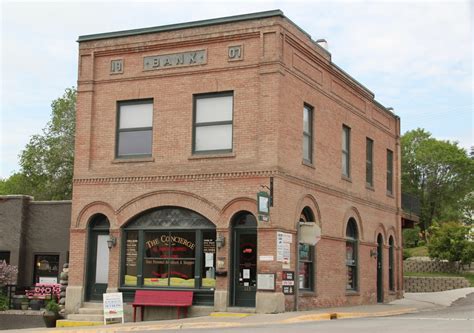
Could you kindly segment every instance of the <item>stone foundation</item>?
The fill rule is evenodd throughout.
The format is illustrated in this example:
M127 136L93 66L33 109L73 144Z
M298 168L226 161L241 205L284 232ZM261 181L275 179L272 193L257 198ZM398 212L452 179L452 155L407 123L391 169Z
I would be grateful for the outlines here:
M465 288L470 287L469 281L462 277L404 277L405 292L436 292L455 289Z

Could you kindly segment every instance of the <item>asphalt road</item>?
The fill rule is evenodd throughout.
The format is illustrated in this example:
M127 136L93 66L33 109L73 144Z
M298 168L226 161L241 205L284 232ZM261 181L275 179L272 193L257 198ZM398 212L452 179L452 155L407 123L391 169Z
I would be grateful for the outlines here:
M345 333L349 332L354 333L417 333L421 332L438 333L457 333L459 332L474 333L474 293L453 303L450 307L446 308L390 317L343 319L305 323L278 325L271 325L240 328L197 329L191 330L179 330L179 332L196 333L210 332L229 333L255 332L282 333L310 333L318 332ZM177 332L175 331L159 331L162 332Z

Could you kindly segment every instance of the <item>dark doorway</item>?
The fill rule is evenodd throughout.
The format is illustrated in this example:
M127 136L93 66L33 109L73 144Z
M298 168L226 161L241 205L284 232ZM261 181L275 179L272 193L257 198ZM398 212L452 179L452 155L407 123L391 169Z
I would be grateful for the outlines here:
M382 303L383 301L383 238L381 234L379 234L377 238L377 302Z
M232 285L231 306L246 307L255 307L255 303L257 284L257 223L255 218L251 213L245 212L241 212L236 215L233 221L232 258Z
M89 226L89 231L87 265L87 276L85 301L102 301L103 297L102 295L106 292L108 284L109 250L107 246L107 241L109 237L109 220L103 215L99 214L92 219Z

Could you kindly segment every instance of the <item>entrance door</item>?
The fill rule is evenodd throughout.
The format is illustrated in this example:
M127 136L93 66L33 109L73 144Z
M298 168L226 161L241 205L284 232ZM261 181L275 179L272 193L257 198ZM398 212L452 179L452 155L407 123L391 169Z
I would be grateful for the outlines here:
M255 217L249 213L240 214L234 222L233 239L233 260L232 283L232 291L231 306L246 307L255 307L255 302L257 286L257 234Z
M382 235L379 234L377 238L377 302L382 303L383 301L383 240Z
M98 221L96 219L91 222L91 228L89 232L89 240L87 272L86 291L85 299L88 301L102 301L103 297L103 293L106 293L108 282L109 254L109 250L107 245L107 241L109 237L108 222L104 215L100 215L106 220Z

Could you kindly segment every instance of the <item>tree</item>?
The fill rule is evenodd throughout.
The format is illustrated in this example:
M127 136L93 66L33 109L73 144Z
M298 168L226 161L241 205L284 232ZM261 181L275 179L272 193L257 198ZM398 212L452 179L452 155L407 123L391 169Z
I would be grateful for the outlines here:
M72 195L72 185L74 153L75 119L76 97L76 88L68 88L62 96L51 103L52 108L51 119L43 130L41 134L33 135L20 156L21 171L0 182L0 194L29 194L40 200L53 200L70 199Z
M443 260L447 260L451 262L459 262L462 264L470 264L474 259L474 240L470 232L470 227L457 222L447 222L440 225L436 223L430 228L430 242L428 245L428 251L431 258Z
M401 138L402 156L402 192L412 194L420 198L421 209L420 216L420 228L424 231L428 229L434 221L460 220L462 216L462 211L460 203L469 193L474 191L474 160L470 159L465 151L454 142L433 139L430 133L422 129L416 129L405 133Z

